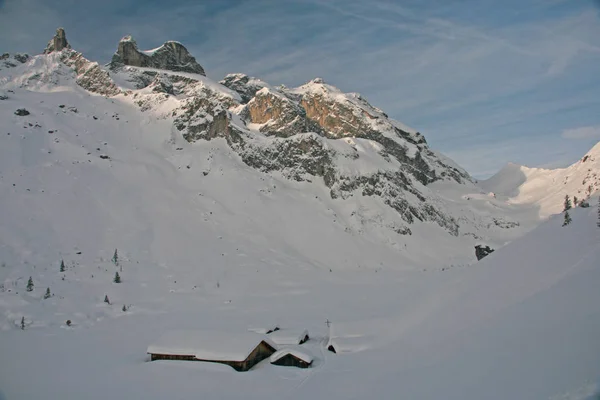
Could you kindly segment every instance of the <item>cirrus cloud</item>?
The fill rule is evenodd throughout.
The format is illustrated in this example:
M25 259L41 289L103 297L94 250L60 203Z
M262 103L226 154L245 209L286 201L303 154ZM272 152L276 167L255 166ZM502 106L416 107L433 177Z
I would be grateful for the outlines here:
M600 139L600 124L595 126L587 126L575 128L567 129L562 132L561 136L566 139Z

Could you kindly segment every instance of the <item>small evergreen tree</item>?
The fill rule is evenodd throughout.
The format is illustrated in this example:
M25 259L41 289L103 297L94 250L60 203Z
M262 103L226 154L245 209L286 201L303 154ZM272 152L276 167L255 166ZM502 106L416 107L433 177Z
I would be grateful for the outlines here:
M123 305L122 310L124 312L128 311L127 310L127 309L126 305Z
M115 266L119 266L119 260L118 253L117 249L115 249L114 254L112 260Z
M21 320L21 322L20 326L22 330L25 330L25 322L24 315Z
M566 194L564 202L564 210L562 211L566 211L572 208L571 201L568 194L567 196Z
M600 198L599 196L598 207L598 218L597 225L600 229Z
M66 267L65 269L65 267L64 260L61 260L60 271L61 272L65 272Z
M51 293L49 288L48 287L44 296L44 299L47 299L51 297Z
M105 295L104 302L108 304L110 304L110 303L109 299L107 295Z
M113 280L114 283L121 283L121 279L119 274L120 273L116 272Z
M565 211L564 216L564 220L562 225L563 227L571 223L571 218L568 212L569 211Z
M33 277L30 277L27 284L26 288L28 292L29 292L33 291L34 285L32 278Z
M574 196L573 199L573 206L576 207L578 206L578 200L577 196Z

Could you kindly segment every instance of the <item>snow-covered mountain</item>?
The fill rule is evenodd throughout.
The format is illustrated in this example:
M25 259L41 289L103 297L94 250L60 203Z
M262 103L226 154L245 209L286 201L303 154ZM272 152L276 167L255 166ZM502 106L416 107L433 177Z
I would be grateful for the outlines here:
M578 161L566 168L552 169L532 168L510 163L489 179L478 183L484 189L492 192L513 204L519 204L533 206L539 209L540 218L546 218L563 210L565 196L569 195L572 200L575 196L580 201L588 198L600 189L600 142Z
M535 222L520 209L487 196L457 164L430 149L422 135L392 119L356 93L347 94L317 78L297 88L276 87L242 74L230 74L219 83L206 77L202 68L180 43L169 42L151 51L139 51L132 37L123 38L111 63L104 68L71 48L61 28L41 56L3 55L0 71L2 125L2 162L3 207L12 209L63 209L39 216L34 224L18 218L2 222L11 253L26 245L32 230L60 232L60 243L53 243L53 255L77 245L84 232L61 222L77 209L85 230L95 225L94 235L105 237L97 247L103 249L121 246L144 248L153 253L169 247L169 257L183 257L186 263L198 256L189 250L206 230L198 227L208 222L216 228L215 236L241 235L244 242L250 232L265 236L266 244L282 240L313 265L330 268L401 265L405 267L464 265L475 261L473 245L484 242L499 246L529 230ZM51 183L63 189L48 199ZM136 229L154 233L148 238L139 237ZM21 108L27 109L28 115L14 115ZM424 239L438 250L431 252ZM60 176L74 176L75 182ZM215 208L226 210L217 216Z

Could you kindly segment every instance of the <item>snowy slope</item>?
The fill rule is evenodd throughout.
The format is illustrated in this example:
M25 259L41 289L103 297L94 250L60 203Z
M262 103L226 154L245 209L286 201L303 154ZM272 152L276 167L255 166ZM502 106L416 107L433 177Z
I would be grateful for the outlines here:
M440 398L483 399L546 399L595 400L600 393L600 295L596 285L600 278L600 231L596 226L595 209L575 209L572 224L562 229L560 218L552 218L521 239L495 252L476 266L446 271L405 272L389 270L324 273L318 270L238 271L223 278L220 288L203 286L198 290L175 290L174 278L184 277L191 286L196 268L205 272L205 266L171 267L162 272L147 264L142 274L126 262L120 286L85 274L85 265L68 269L66 281L53 287L56 296L42 301L38 287L30 294L12 286L12 292L0 292L0 304L5 313L10 310L16 320L23 313L28 325L24 331L15 327L1 333L0 389L4 398L110 398L147 399L170 397L187 399L200 391L209 398L271 398L283 395L292 399L309 398L360 399L368 397L425 399ZM266 324L275 320L282 326L304 324L311 332L311 340L301 347L314 356L313 368L301 370L272 366L266 360L247 373L238 373L229 367L200 363L167 361L147 362L146 347L172 328L214 330L242 334L249 325ZM329 333L325 319L332 320L336 336L350 338L346 352L335 354L325 351ZM36 282L58 274L54 268L34 276ZM136 297L136 303L126 312L120 311L120 303ZM116 304L103 304L100 294L108 292ZM87 309L81 306L94 297L96 305ZM68 317L74 320L70 329L60 322ZM8 266L4 269L25 271L26 266ZM262 260L247 260L260 269Z
M600 141L581 159L567 168L553 169L531 168L514 164L509 164L496 174L487 180L478 183L485 190L493 192L499 196L506 197L510 203L530 205L539 208L539 214L541 218L546 218L550 215L562 212L565 195L569 195L572 199L575 195L579 199L586 199L600 188Z

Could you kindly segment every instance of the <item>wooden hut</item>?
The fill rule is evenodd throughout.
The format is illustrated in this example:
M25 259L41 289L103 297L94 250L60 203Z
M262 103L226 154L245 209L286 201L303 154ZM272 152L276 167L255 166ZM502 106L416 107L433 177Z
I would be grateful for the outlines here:
M238 371L247 371L261 361L269 357L276 352L276 345L264 336L248 332L244 334L229 334L221 332L199 331L171 331L162 336L156 343L148 347L147 353L151 355L151 360L172 360L199 361L226 364Z
M304 349L301 351L295 348L286 348L276 352L270 356L270 360L271 364L275 365L302 368L307 368L311 366L313 361L313 357L309 354L304 351Z

